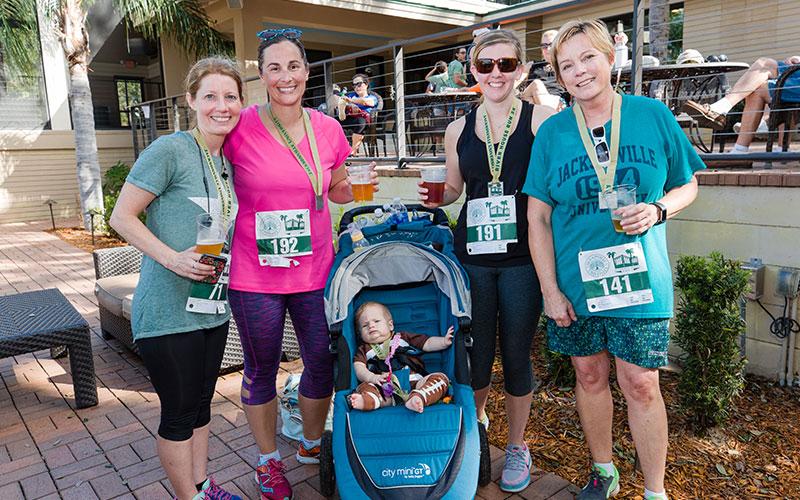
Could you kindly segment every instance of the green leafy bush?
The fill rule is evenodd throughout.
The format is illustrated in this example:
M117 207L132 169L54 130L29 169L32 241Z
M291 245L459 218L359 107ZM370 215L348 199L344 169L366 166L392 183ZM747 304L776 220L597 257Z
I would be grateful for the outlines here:
M547 382L556 387L567 387L571 388L575 386L576 380L575 372L571 362L570 356L566 355L550 350L548 346L547 327L546 329L547 319L542 313L538 327L537 335L541 340L540 348L541 358L545 366L547 373Z
M741 357L739 349L739 338L746 326L740 317L739 302L748 287L748 273L740 268L740 262L723 258L722 254L715 252L708 257L684 256L678 258L676 284L681 293L675 324L674 342L685 352L680 359L683 369L678 386L681 405L688 413L697 430L701 432L724 421L727 417L730 404L743 388L745 360Z
M106 230L109 236L122 240L123 238L110 226L109 221L123 185L127 177L131 167L122 162L118 162L108 169L104 175L103 180L103 187L105 211L103 215ZM139 215L140 220L145 221L146 217L145 212Z

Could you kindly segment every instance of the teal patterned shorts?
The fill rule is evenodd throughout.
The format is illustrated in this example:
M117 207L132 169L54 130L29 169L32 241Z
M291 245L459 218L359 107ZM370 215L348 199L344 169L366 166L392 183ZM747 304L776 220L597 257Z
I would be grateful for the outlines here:
M588 356L606 350L616 357L628 362L644 368L657 368L668 364L667 354L669 342L669 319L655 318L616 318L589 316L578 317L569 327L558 327L552 319L548 320L547 329L549 350L572 356Z

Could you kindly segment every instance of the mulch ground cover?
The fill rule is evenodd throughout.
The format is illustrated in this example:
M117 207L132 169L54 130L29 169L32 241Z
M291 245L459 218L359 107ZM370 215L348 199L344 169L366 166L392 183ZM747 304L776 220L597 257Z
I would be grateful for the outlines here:
M676 388L680 374L661 371L661 384L669 420L669 446L666 474L667 493L674 499L747 499L770 498L800 499L800 390L780 387L776 383L755 377L748 377L744 391L735 401L728 421L701 436L697 435L680 407ZM547 382L548 376L539 354L533 351L534 372L543 381L534 394L530 420L526 430L526 439L536 466L555 473L582 487L587 479L590 457L580 426L572 388L557 388ZM643 491L642 473L634 471L635 449L627 423L627 409L623 395L614 381L612 388L615 403L614 426L614 460L620 472L621 484L620 498L640 498ZM503 449L507 438L501 367L497 358L493 370L492 391L487 408L491 423L488 434L491 443Z
M79 225L75 227L48 229L46 232L53 234L65 241L87 252L91 252L96 249L123 246L127 245L127 243L100 233L95 233L94 245L92 242L92 234Z

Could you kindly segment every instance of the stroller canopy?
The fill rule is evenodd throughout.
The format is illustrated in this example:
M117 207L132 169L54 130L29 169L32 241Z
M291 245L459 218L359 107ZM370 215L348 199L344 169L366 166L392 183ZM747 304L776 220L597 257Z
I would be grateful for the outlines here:
M469 290L463 270L454 260L426 245L407 241L389 241L372 245L359 252L348 255L341 263L329 280L325 293L325 310L328 323L330 327L347 319L349 305L362 288L397 285L418 282L436 282L438 288L449 298L452 314L457 317L471 318L471 307Z

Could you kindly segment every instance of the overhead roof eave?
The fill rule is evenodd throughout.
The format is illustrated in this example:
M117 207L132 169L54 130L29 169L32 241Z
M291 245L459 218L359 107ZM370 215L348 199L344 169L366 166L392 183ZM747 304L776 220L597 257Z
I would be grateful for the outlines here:
M511 6L505 6L502 8L492 11L481 17L481 20L488 22L512 19L517 16L521 18L526 18L533 15L556 11L574 7L581 4L590 3L591 0L531 0Z
M438 0L434 6L430 0L364 0L357 2L342 0L292 0L296 2L328 7L399 17L459 26L466 26L480 22L483 16L497 8L503 8L503 4L473 0Z

